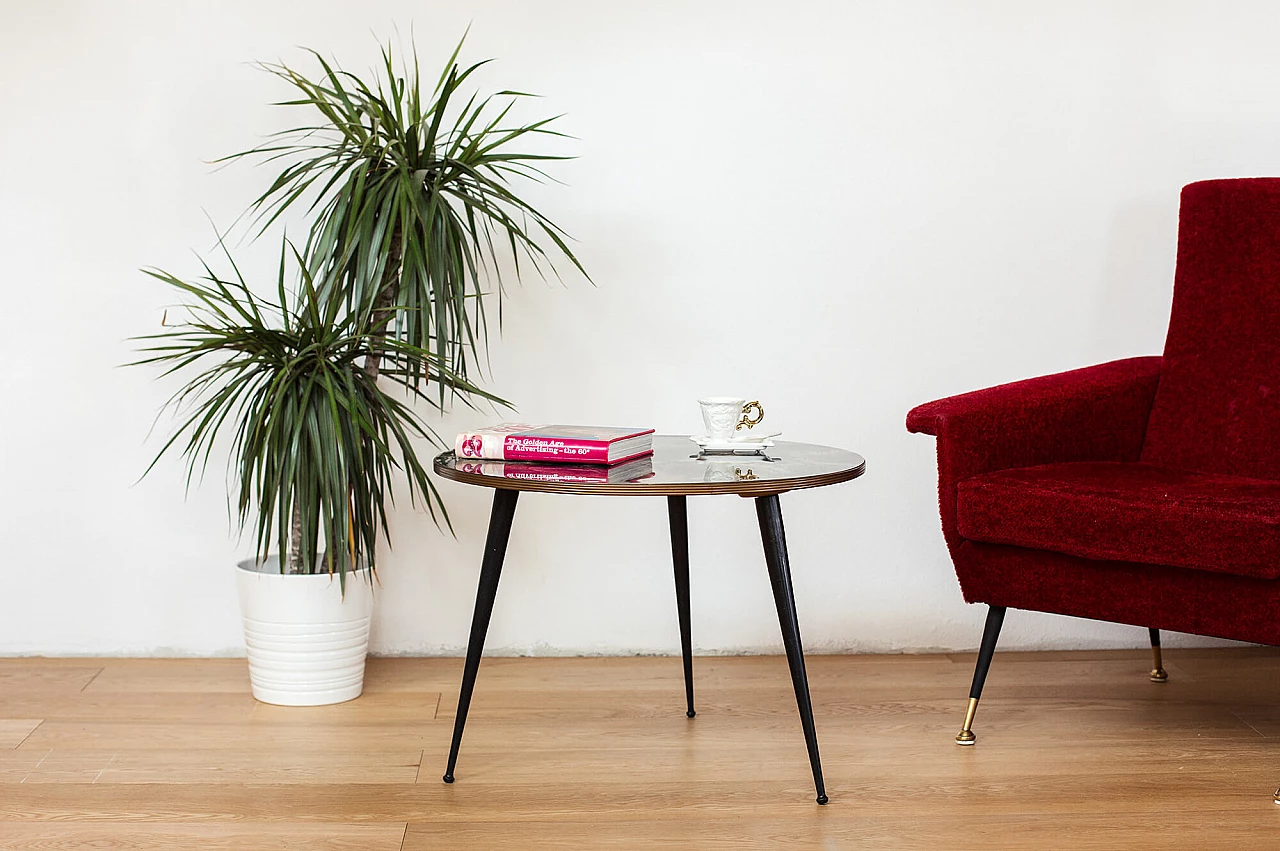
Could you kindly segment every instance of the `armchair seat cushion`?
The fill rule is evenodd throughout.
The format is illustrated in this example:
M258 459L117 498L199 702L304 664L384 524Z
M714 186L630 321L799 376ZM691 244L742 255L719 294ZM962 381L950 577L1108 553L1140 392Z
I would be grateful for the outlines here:
M1010 469L974 476L958 483L957 520L959 535L971 540L1051 551L1084 558L1176 566L1263 579L1280 579L1280 482L1182 470L1135 462L1076 462Z

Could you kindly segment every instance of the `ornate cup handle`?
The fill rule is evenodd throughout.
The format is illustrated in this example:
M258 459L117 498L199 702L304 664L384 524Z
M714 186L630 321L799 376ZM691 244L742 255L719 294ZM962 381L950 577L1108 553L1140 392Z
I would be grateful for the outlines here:
M744 405L742 409L742 418L734 430L740 430L744 425L750 430L764 419L764 410L759 401L751 401ZM749 413L753 407L756 411L756 415L753 420Z

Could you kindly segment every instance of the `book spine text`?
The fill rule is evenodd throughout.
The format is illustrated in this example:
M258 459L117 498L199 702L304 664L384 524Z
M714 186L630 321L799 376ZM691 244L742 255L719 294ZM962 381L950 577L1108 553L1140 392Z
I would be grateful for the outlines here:
M588 463L608 463L609 444L600 442L510 435L503 441L503 458L507 460L550 461L558 461Z

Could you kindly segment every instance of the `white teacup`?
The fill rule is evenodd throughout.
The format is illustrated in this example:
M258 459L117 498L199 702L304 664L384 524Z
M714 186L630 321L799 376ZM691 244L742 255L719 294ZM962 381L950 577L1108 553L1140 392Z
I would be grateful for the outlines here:
M715 440L733 440L742 428L751 429L763 420L764 410L759 401L748 401L744 398L715 396L698 399L707 436ZM754 408L755 416L750 415Z

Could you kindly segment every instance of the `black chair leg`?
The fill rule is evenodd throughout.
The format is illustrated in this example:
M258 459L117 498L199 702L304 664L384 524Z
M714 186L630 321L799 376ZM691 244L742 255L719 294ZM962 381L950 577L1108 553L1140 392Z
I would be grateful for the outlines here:
M1162 656L1159 630L1155 628L1149 628L1149 633L1153 656L1153 667L1150 673L1150 681L1157 683L1164 683L1168 681L1168 675L1162 665Z
M682 651L688 719L695 717L693 690L693 672L691 648L691 633L687 505L685 496L668 496L670 533L673 559L675 586Z
M955 738L958 745L974 745L976 740L971 728L978 704L990 666L1003 622L1006 608L1001 606L990 606L988 612L979 654L970 692L968 707L961 731Z
M499 489L494 491L492 512L480 575L460 694L446 773L442 777L445 783L454 783L454 771L495 599L517 501L518 491Z

